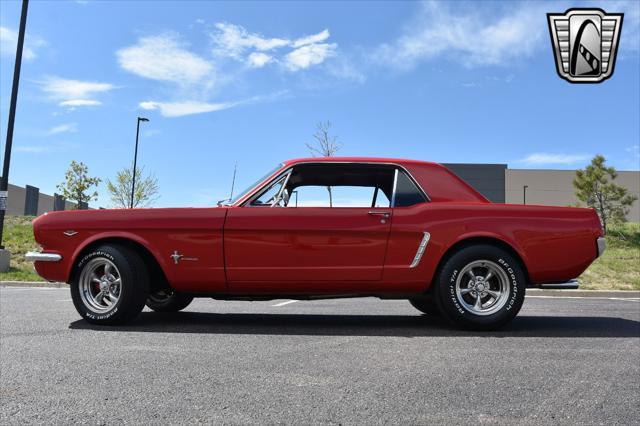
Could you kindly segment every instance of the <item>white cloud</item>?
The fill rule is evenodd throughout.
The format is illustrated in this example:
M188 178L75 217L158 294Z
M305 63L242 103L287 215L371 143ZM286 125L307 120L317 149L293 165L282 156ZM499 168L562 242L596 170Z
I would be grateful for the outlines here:
M640 160L640 145L633 145L629 147L624 150L629 153L636 161L639 160Z
M97 100L81 99L70 99L72 100L63 101L58 104L61 106L69 107L90 106L99 106L103 103Z
M330 30L326 29L321 32L316 34L299 38L293 42L292 47L296 48L310 44L320 43L328 39L330 35L329 31Z
M578 163L586 160L590 157L588 155L570 154L563 154L541 153L533 153L522 159L518 161L518 162L530 165L551 164L559 164L566 165Z
M4 56L15 57L18 38L18 33L15 31L7 27L0 26L0 54ZM28 60L32 60L36 58L36 51L37 49L46 45L46 41L39 37L27 34L25 37L25 42L23 48L23 59Z
M481 10L473 7L468 9L456 8L456 13L452 12L448 5L436 2L429 2L422 5L422 9L398 39L391 43L381 45L374 53L374 60L393 67L403 69L410 69L422 62L442 56L448 56L470 67L507 64L515 58L531 56L535 50L542 46L541 40L548 42L546 15L548 4L526 3L503 9L509 11L500 15L481 16Z
M52 152L60 152L64 151L75 150L79 148L76 144L65 142L57 142L55 143L49 143L45 145L18 145L14 147L15 151L23 153L32 154L40 154Z
M251 33L241 26L228 23L216 23L217 32L211 34L211 39L214 45L213 51L215 55L230 57L243 62L253 68L261 68L270 63L279 63L290 71L296 71L306 69L312 66L320 64L335 54L337 43L324 43L330 36L329 30L325 29L318 33L291 40L287 38L267 38L257 33ZM287 53L282 57L277 51L284 48L289 48Z
M334 55L337 45L324 43L322 44L309 44L296 49L286 55L284 59L285 66L292 71L309 68L311 66L319 64L323 62L329 57Z
M233 107L237 103L214 103L191 101L169 102L144 101L139 104L140 108L147 110L159 110L162 116L167 117L178 117L188 115L217 111Z
M267 51L287 46L291 43L289 39L273 38L265 38L256 33L249 33L243 26L222 22L214 24L219 31L217 33L211 34L211 38L214 44L214 53L220 55L238 58L247 50Z
M273 101L285 97L289 92L285 90L276 92L265 96L256 96L246 99L238 101L214 103L188 100L184 101L169 102L145 101L139 103L139 107L144 110L159 110L162 116L167 117L176 117L218 111L252 103Z
M206 80L213 80L213 64L199 56L185 49L176 34L165 34L141 38L135 45L124 48L116 52L119 64L123 69L143 77L155 80L172 82L184 85L194 84Z
M608 12L624 13L624 17L621 34L621 39L619 45L619 49L622 51L630 51L632 52L640 50L640 3L635 1L607 1L602 7Z
M70 107L87 106L94 106L101 105L101 102L93 98L98 94L110 91L116 87L109 83L66 79L54 76L50 76L43 81L39 82L41 88L52 100L57 101L60 106Z
M260 68L273 61L273 57L267 54L259 52L253 52L247 57L247 61L250 66L254 68Z
M71 132L75 132L77 129L77 123L66 123L64 124L58 125L53 127L47 131L47 135L53 135L63 133Z

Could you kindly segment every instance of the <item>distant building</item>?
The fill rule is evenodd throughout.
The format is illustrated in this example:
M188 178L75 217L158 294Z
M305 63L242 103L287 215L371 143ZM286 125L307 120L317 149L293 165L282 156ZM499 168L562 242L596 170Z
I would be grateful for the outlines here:
M6 215L22 215L37 216L49 211L68 210L75 209L76 204L65 200L63 197L57 194L51 195L44 194L39 192L39 188L28 185L23 188L9 183Z

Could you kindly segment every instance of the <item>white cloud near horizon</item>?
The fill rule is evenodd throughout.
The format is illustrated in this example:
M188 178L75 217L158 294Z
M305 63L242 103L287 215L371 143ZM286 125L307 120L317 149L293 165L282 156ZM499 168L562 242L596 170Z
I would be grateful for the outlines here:
M209 85L215 79L213 63L192 52L188 51L177 34L168 33L159 35L140 38L134 45L120 49L116 53L119 65L124 69L137 75L154 80L170 82L185 86L199 83L206 79Z
M68 79L55 76L48 76L42 81L38 82L42 91L46 93L51 99L57 102L59 106L69 107L88 106L95 106L102 105L100 101L95 99L95 95L113 90L115 86L109 83Z
M0 26L0 55L4 56L13 57L15 56L18 38L18 32L6 27ZM30 61L37 57L36 50L46 45L47 44L45 40L39 37L26 34L25 37L25 42L23 48L23 59Z
M590 155L576 154L565 154L543 153L532 153L526 157L517 161L519 163L523 163L529 165L554 164L569 165L578 163L589 159Z
M515 4L499 16L482 17L477 7L457 8L455 13L451 11L450 5L432 1L421 4L421 10L394 42L381 44L373 53L373 61L399 69L412 69L420 63L442 56L450 57L468 67L499 65L509 64L513 59L531 56L535 50L542 46L541 40L548 40L548 32L546 20L547 3L523 3Z

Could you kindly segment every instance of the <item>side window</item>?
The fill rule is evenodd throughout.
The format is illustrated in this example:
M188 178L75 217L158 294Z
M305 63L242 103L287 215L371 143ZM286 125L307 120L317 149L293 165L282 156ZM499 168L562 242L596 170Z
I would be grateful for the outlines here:
M309 163L295 166L287 183L284 191L288 196L286 206L292 208L298 207L365 208L389 208L392 194L395 169L391 166L387 165L347 163Z
M398 170L398 174L395 191L394 207L407 207L427 201L425 197L416 185L406 174L403 170Z

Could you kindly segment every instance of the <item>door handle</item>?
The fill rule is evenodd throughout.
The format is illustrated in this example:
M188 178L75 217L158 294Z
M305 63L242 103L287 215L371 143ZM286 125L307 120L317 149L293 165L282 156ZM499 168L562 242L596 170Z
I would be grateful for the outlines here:
M369 211L368 214L374 216L383 216L384 218L388 218L390 217L390 213L385 211Z

